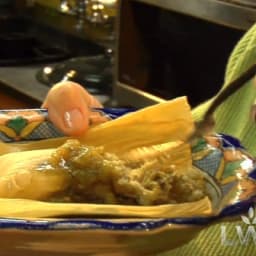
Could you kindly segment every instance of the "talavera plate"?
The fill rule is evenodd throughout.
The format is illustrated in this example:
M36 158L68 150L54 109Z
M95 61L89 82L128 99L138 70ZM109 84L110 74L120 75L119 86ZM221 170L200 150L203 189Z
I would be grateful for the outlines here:
M152 255L178 247L192 239L204 228L214 222L243 213L253 206L256 194L256 171L254 159L247 153L238 140L228 135L218 134L201 140L193 148L193 165L206 174L213 207L214 211L212 215L203 217L198 216L169 218L126 219L122 218L116 219L107 218L107 219L90 218L81 216L75 218L39 219L0 218L0 241L1 255L9 256L24 255L36 256L56 255L67 256L82 255L121 256ZM45 132L45 127L37 131L42 120L36 119L39 123L35 126L28 127L24 120L20 124L16 114L16 120L10 123L10 118L0 126L1 137L16 142L21 136L22 132L30 138L37 139L37 132L41 132L40 139L60 135L54 129L54 135L50 134L49 129ZM9 121L8 129L1 129L1 127L6 126Z

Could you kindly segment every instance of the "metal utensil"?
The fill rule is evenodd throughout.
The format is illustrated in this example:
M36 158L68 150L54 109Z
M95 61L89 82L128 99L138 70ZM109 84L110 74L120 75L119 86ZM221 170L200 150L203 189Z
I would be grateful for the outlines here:
M214 125L215 125L215 121L213 115L216 109L227 99L236 92L247 82L253 78L256 74L256 64L254 64L250 67L236 79L234 80L230 83L223 89L217 95L213 100L204 115L202 120L197 122L196 124L196 128L194 132L189 138L188 140L191 142L195 141L196 139L208 134L213 131Z

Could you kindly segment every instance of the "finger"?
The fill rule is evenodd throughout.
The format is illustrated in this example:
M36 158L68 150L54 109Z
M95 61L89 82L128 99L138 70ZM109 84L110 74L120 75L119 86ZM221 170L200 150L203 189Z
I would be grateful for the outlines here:
M102 106L102 105L93 95L89 94L87 90L83 87L77 84L76 87L77 85L77 90L79 90L81 92L82 96L86 102L86 103L88 106L89 107L101 108Z
M81 94L82 97L88 106L89 107L102 107L102 104L94 97L89 93L87 91L85 88L78 84L70 81L65 81L56 84L51 88L47 95L45 100L42 105L42 107L47 107L47 106L49 103L49 101L56 101L55 96L63 94L63 96L65 96L64 94L70 93L74 92L73 93Z
M108 117L104 116L99 113L97 113L91 112L90 116L89 117L89 125L92 126L97 125L99 124L107 121L110 120Z
M86 92L84 88L77 84L72 82L62 82L55 85L49 92L42 106L42 107L47 108L50 120L61 130L68 135L80 135L88 130L89 124L89 112L88 105L92 103L91 95ZM92 102L96 104L98 102Z

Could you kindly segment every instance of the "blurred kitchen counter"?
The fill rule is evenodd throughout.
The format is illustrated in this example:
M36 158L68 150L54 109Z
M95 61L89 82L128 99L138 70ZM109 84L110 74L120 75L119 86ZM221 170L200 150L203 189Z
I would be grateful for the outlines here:
M55 45L63 41L69 37L70 42L66 43L67 47L74 41L79 41L79 43L74 42L73 48L77 50L74 56L81 56L85 51L85 55L95 54L93 45L101 47L102 49L113 48L113 27L109 25L102 26L98 26L85 21L83 28L79 30L76 29L77 19L75 16L64 14L50 8L44 7L36 4L33 8L28 8L19 15L32 24L37 24L44 28L44 32L43 39ZM42 63L41 64L31 63L31 65L20 65L20 64L8 66L0 66L0 100L5 98L5 103L0 104L0 108L19 107L40 107L50 88L50 87L39 82L36 77L36 73L42 68L55 63ZM103 95L98 95L96 96L103 104L109 100L109 96ZM82 49L84 40L87 42L84 47L89 49ZM47 28L50 28L51 32L47 33ZM54 39L52 36L56 34ZM92 47L89 46L91 42ZM81 54L79 51L81 47Z
M35 74L38 68L34 66L25 66L23 67L0 67L0 94L2 98L0 105L0 109L7 108L21 108L40 107L40 106L48 91L50 88L40 83L36 79Z
M50 87L39 82L36 78L37 71L46 65L32 65L30 66L8 67L0 67L0 108L25 108L40 107L41 104L49 91ZM103 105L110 100L109 96L105 95L94 95Z

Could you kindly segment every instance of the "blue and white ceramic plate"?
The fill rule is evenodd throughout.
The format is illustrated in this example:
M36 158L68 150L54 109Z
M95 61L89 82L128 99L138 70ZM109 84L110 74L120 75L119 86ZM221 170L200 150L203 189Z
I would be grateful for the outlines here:
M0 247L5 256L26 255L60 255L64 256L85 255L117 256L122 255L130 255L134 256L151 255L177 247L189 241L202 229L215 221L220 221L225 217L230 217L241 214L254 205L256 193L256 171L254 159L243 147L237 139L223 134L219 134L200 140L193 148L193 161L194 167L199 169L206 174L213 207L218 210L213 216L201 217L196 216L184 218L175 218L127 219L121 218L109 219L87 218L83 217L55 219L26 219L0 218ZM45 119L36 115L42 110L26 110L26 115L15 112L10 113L0 125L1 138L8 142L27 139L42 139L61 135L54 130L52 134L50 128L39 129ZM118 116L117 111L113 110L113 117ZM32 112L34 117L30 119L25 116L31 116ZM42 136L41 131L47 132ZM3 129L6 125L9 129ZM123 109L121 114L126 113ZM40 136L36 137L39 131ZM32 125L31 122L37 122Z

